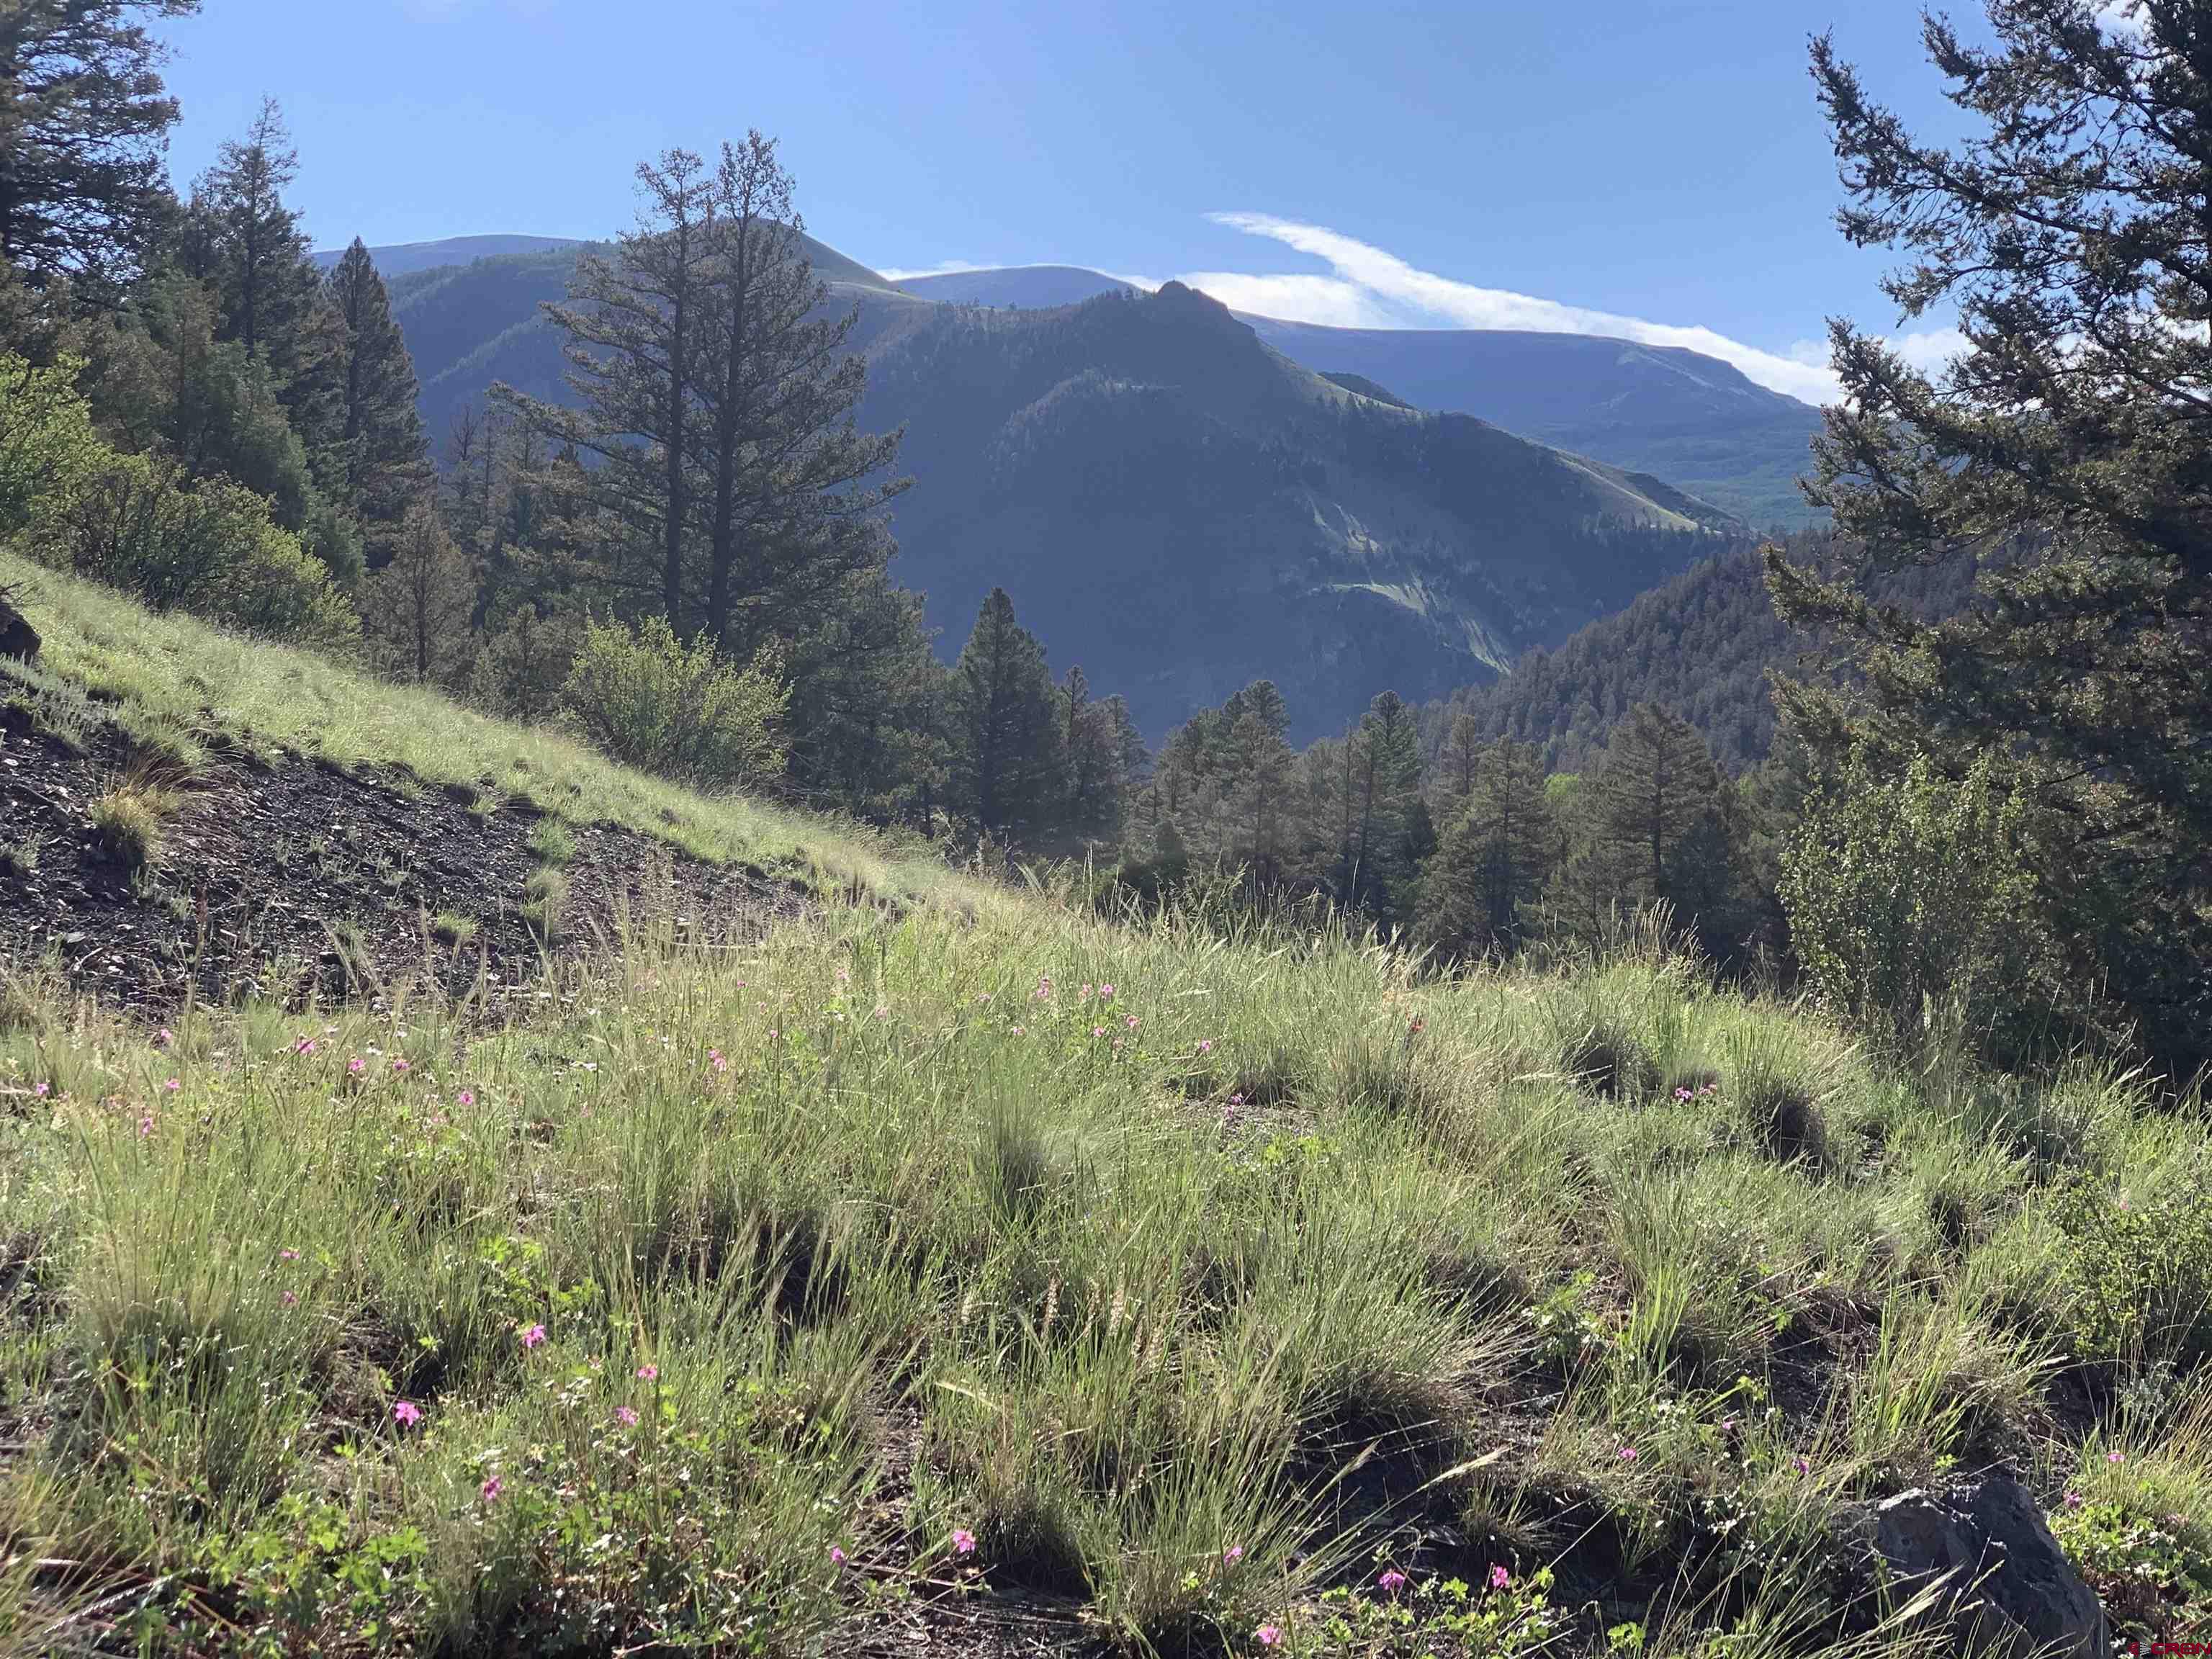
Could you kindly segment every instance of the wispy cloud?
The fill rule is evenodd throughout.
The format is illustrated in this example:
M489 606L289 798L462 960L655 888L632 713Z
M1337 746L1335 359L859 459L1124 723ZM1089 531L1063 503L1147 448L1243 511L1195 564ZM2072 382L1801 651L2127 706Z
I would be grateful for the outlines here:
M884 266L877 268L878 273L891 282L898 282L913 278L969 272L994 268L964 260L948 260L929 267L912 268Z
M1445 326L1601 336L1693 350L1729 363L1757 383L1816 404L1833 398L1837 384L1825 365L1753 348L1705 326L1666 324L1469 283L1418 268L1389 252L1326 228L1246 211L1209 215L1216 223L1273 240L1322 260L1331 268L1332 276L1249 276L1198 271L1182 279L1236 308L1297 320L1337 325L1377 327Z
M1330 267L1327 272L1187 271L1175 278L1243 313L1324 326L1371 329L1458 328L1578 334L1687 349L1727 362L1755 383L1816 404L1833 401L1838 391L1825 339L1801 339L1779 354L1754 347L1704 325L1662 323L1467 283L1420 269L1388 251L1325 227L1248 211L1210 214L1215 222L1310 255ZM1892 335L1888 342L1912 367L1936 372L1966 349L1965 337L1947 325ZM955 259L927 269L884 269L892 280L987 268ZM1160 278L1120 272L1118 279L1146 289L1158 289Z

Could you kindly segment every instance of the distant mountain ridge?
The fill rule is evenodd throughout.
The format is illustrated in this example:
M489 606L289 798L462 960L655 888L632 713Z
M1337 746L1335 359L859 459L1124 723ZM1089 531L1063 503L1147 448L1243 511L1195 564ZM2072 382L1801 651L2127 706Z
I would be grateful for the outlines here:
M1003 585L1061 666L1079 661L1095 685L1122 691L1152 737L1257 677L1279 683L1306 737L1337 727L1379 690L1434 698L1619 606L1741 530L1732 515L1666 483L1534 443L1478 418L1425 412L1296 364L1217 302L1172 283L1157 294L1110 291L1076 306L1012 309L933 301L817 243L810 251L837 305L858 307L853 343L871 359L863 427L907 429L901 464L918 482L896 504L897 579L927 594L931 619L957 647L984 592ZM433 433L499 380L548 398L564 395L560 342L540 304L565 295L574 250L553 247L413 272L393 280L394 312L415 355Z
M1703 354L1604 337L1514 331L1352 329L1299 323L1238 312L1266 343L1319 373L1366 379L1419 409L1471 413L1524 436L1672 482L1756 525L1801 528L1814 516L1793 482L1808 469L1810 441L1821 425L1819 410L1752 381L1730 365ZM934 274L902 280L904 291L943 303L1025 307L1066 304L1133 287L1123 280L1082 268L1043 265Z

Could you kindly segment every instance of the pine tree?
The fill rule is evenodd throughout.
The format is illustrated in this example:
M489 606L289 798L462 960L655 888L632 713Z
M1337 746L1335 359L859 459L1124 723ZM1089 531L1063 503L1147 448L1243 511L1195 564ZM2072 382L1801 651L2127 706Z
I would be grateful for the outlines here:
M223 313L222 338L239 340L249 354L260 351L269 358L282 380L295 366L290 360L321 289L295 210L285 203L283 193L298 179L299 160L276 100L266 99L245 137L222 143L216 163L196 184L192 208L201 222Z
M422 684L453 684L469 667L473 650L470 623L476 584L467 563L447 534L432 503L422 498L409 509L391 562L369 579L364 629L393 674Z
M428 442L416 407L418 385L410 356L390 308L388 293L363 242L356 237L326 279L328 300L343 330L338 370L343 386L342 468L339 497L368 526L395 526L430 482Z
M1413 712L1395 692L1386 691L1376 696L1344 749L1344 792L1340 805L1340 836L1336 890L1342 900L1395 921L1413 897L1419 864L1434 850L1434 824L1420 793L1421 752Z
M1593 806L1600 836L1635 855L1636 897L1680 903L1695 891L1702 873L1693 867L1692 853L1701 830L1717 811L1721 781L1701 736L1680 716L1655 704L1639 703L1615 729L1593 783Z
M812 272L789 173L779 164L774 142L753 131L741 145L725 144L713 179L704 240L712 252L698 321L698 390L702 415L690 437L706 494L706 628L724 650L744 660L767 639L797 640L824 624L850 580L886 563L892 550L879 510L906 483L880 479L895 460L899 434L861 435L852 417L866 386L866 362L848 348L858 307L835 316L825 310L829 289Z
M588 248L578 258L567 303L546 307L547 316L567 334L568 380L580 406L551 404L495 384L493 397L556 445L569 446L593 459L589 475L593 501L626 532L629 546L653 549L652 574L641 580L619 569L608 573L611 580L657 594L660 610L680 636L700 610L686 592L686 556L694 528L693 448L702 364L697 335L702 290L711 249L706 228L712 210L703 160L691 152L672 149L635 171L644 208L635 228L621 236L611 257Z
M955 805L985 833L1018 838L1049 831L1065 798L1066 748L1042 647L1017 623L1011 600L1002 589L994 588L983 604L973 630L953 669L951 784Z
M1522 936L1524 917L1552 875L1557 855L1559 832L1539 753L1531 746L1501 738L1477 751L1461 811L1423 875L1420 929L1423 937L1456 951L1478 955L1511 950Z
M2079 946L2072 984L2104 987L2156 1051L2184 1069L2212 1054L2212 276L2204 256L2212 210L2212 8L2154 0L2112 28L2083 0L2010 0L1990 7L1990 44L1972 45L1941 17L1927 21L1923 38L1970 135L1949 147L1928 143L1869 96L1826 37L1814 42L1812 66L1850 200L1838 222L1854 244L1901 248L1908 261L1887 286L1907 316L1952 307L1966 346L1948 371L1931 376L1844 322L1832 325L1832 362L1844 395L1827 416L1810 499L1833 512L1846 564L1834 580L1770 554L1769 580L1790 618L1836 627L1853 645L1868 697L1865 711L1799 693L1791 720L1837 769L1854 736L1880 743L1896 776L1920 750L1961 780L1982 751L2004 756L2030 804L2037 883L2057 934ZM1981 601L1935 620L1876 604L1884 578L1919 566L1971 571Z
M1247 867L1255 884L1264 891L1279 886L1287 877L1291 854L1290 832L1291 785L1295 757L1286 738L1289 709L1273 683L1261 679L1243 689L1224 705L1218 746L1222 779L1220 793L1225 820L1221 851L1224 856Z
M10 0L0 11L0 261L41 289L64 277L87 288L92 298L112 298L132 279L170 200L164 174L165 141L179 110L157 75L165 53L147 27L151 21L186 16L198 11L198 0Z

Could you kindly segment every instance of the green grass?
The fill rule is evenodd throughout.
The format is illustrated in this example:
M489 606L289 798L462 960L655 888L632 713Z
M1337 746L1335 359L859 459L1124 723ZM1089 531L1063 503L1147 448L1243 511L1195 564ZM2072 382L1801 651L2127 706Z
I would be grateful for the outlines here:
M732 857L801 856L836 896L748 946L699 948L649 913L606 950L552 966L501 1025L394 981L360 1005L179 1010L167 1030L77 1003L38 964L0 977L0 1632L21 1651L605 1653L670 1646L792 1656L897 1641L924 1604L1096 1650L1254 1654L1267 1626L1295 1655L1660 1653L1899 1656L1942 1650L1941 1632L1877 1625L1867 1565L1839 1543L1850 1505L1996 1464L2019 1472L2131 1636L2212 1619L2212 1252L2205 1111L2083 1063L2034 1079L1887 1065L1802 1006L1722 990L1647 934L1572 972L1518 965L1444 980L1374 939L1267 927L1215 911L1098 916L1072 882L1016 895L958 882L802 819L663 789L564 744L63 587L35 617L57 654L36 695L62 708L80 672L157 735L231 732L533 799L568 823L671 808ZM559 926L562 842L545 834L526 900Z
M24 1585L26 1629L98 1588L144 1599L149 1625L291 1620L339 1650L718 1638L750 1622L775 1653L849 1642L887 1599L1041 1591L1072 1595L1109 1643L1166 1650L1217 1629L1240 1652L1264 1621L1325 1652L1328 1621L1374 1622L1370 1601L1324 1595L1401 1540L1396 1523L1333 1496L1363 1451L1410 1456L1478 1528L1455 1570L1472 1583L1502 1565L1521 1595L1594 1523L1626 1541L1623 1592L1656 1634L1690 1597L1764 1611L1768 1651L1815 1651L1841 1635L1822 1542L1836 1505L1996 1460L2084 1470L2112 1503L2184 1516L2191 1548L2212 1540L2203 1463L2094 1464L2104 1435L2152 1449L2194 1395L2155 1342L2108 1374L2143 1402L2078 1441L2055 1429L2051 1381L2075 1335L2051 1206L2069 1176L1982 1137L1801 1010L1714 993L1678 963L1632 958L1575 981L1514 971L1432 984L1372 944L1222 934L1171 916L1107 924L1044 895L988 911L833 909L734 957L637 937L619 962L562 970L534 1022L472 1032L425 1000L369 1009L196 1014L166 1048L104 1018L32 997L0 1045L0 1079L60 1103L9 1122L0 1224L24 1271L0 1358L7 1409L39 1429L9 1474L9 1554L96 1561L82 1586ZM1553 1058L1562 997L1631 1030L1657 1019L1722 1061L1715 1093L1628 1105ZM2112 1194L2204 1152L2203 1123L2072 1078L2086 1170ZM1817 1078L1831 1156L1798 1156L1730 1095ZM1792 1343L1836 1328L1818 1398L1776 1406ZM1553 1594L1559 1645L1602 1644L1602 1615ZM1560 1350L1540 1316L1569 1293L1577 1338ZM1265 1074L1272 1104L1231 1106L1239 1079Z
M656 836L700 858L793 872L830 889L851 884L908 896L957 884L928 854L896 848L866 830L778 809L737 794L707 798L617 765L556 732L490 720L430 691L389 684L347 670L313 653L241 638L179 615L152 616L127 598L0 550L0 582L15 586L44 644L36 665L0 659L0 701L21 702L41 725L82 744L102 717L121 723L139 742L163 744L191 763L202 759L210 738L244 743L270 757L297 753L349 769L401 769L425 783L462 789L487 807L521 799L568 823L611 823Z

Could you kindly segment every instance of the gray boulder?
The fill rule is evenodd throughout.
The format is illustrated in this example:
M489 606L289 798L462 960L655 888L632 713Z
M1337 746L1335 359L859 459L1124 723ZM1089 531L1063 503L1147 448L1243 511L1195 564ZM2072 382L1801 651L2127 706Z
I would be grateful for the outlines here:
M1934 1595L1930 1615L1948 1621L1967 1651L2021 1659L2044 1655L2060 1659L2107 1659L2113 1650L2109 1628L2098 1597L2073 1569L2027 1492L2008 1474L1993 1470L1937 1492L1915 1488L1875 1504L1869 1516L1871 1544L1881 1560L1892 1607L1903 1607L1924 1592Z

